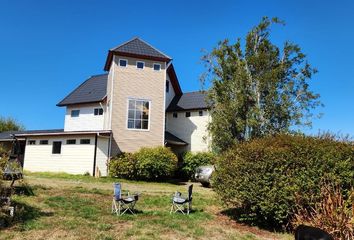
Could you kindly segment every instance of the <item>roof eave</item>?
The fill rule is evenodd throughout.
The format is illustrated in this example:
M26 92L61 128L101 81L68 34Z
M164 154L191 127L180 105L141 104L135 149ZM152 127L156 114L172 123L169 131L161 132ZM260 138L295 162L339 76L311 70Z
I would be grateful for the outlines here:
M200 108L188 108L172 109L166 109L166 112L181 112L186 111L201 110L208 110L211 108L209 107L202 107Z

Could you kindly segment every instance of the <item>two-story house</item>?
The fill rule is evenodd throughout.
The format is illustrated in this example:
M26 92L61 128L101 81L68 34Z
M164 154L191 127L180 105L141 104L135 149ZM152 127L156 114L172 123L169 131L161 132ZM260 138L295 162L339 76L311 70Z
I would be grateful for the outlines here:
M177 153L181 153L185 151L209 151L210 141L207 131L207 124L209 120L209 115L204 93L200 92L183 93L170 57L138 38L135 38L109 50L104 68L105 74L91 76L56 105L66 108L64 129L14 132L15 136L25 142L23 165L25 170L34 171L44 171L65 172L77 174L87 173L103 176L107 174L107 164L110 158L122 152L133 152L143 147L167 146ZM0 134L0 141L8 141L10 132Z

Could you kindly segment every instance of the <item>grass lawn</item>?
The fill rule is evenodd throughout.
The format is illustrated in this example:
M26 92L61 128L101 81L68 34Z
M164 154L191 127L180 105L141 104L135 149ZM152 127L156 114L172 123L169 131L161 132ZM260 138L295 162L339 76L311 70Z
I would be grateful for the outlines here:
M188 216L180 214L169 214L172 194L177 190L186 193L188 185L183 183L176 184L170 183L153 183L121 180L123 189L132 192L142 192L136 208L140 212L134 216L130 215L118 216L111 214L111 204L113 192L112 183L119 180L110 178L95 179L91 177L65 174L33 173L27 173L25 178L27 183L33 188L34 196L14 196L14 201L22 208L23 214L19 222L9 228L0 230L0 239L128 239L246 239L294 239L289 235L272 233L253 227L249 227L236 223L220 213L222 207L211 189L201 187L198 183L194 183L193 200L193 207L195 211Z

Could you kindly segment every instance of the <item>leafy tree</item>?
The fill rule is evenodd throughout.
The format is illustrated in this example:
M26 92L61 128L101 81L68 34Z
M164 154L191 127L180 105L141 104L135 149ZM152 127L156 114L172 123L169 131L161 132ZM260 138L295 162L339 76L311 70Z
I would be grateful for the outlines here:
M12 118L6 118L0 117L0 132L11 131L17 131L22 130L24 129L23 125L19 123L19 122Z
M239 37L233 45L227 40L219 42L218 46L201 58L208 70L202 76L201 80L204 85L210 81L211 85L208 95L212 119L208 127L213 139L214 150L223 151L233 144L247 139L272 134L289 132L292 126L311 125L311 120L313 116L312 110L321 105L318 94L313 93L309 88L308 82L317 71L307 62L305 54L301 50L299 46L288 41L281 47L276 46L270 39L270 28L272 24L285 24L277 18L270 19L266 17L246 35L244 48Z

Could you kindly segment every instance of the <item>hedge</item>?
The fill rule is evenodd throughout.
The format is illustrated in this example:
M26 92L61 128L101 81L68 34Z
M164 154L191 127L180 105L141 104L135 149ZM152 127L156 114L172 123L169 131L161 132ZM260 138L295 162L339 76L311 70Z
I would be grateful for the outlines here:
M119 156L111 160L109 167L110 175L115 177L119 177L128 179L145 180L156 180L168 178L173 176L177 168L177 163L178 161L176 156L169 148L161 147L157 147L153 148L142 148L138 151L134 153L126 153Z
M215 157L216 157L213 153L209 152L200 152L194 153L190 152L186 152L183 156L183 162L181 170L182 171L182 175L188 178L189 179L194 179L195 169L200 166L209 165L215 164L214 163Z
M339 183L343 190L343 194L347 197L353 184L354 174L354 149L352 144L328 138L282 135L268 137L239 144L234 146L221 156L216 163L216 172L214 178L214 188L224 202L229 206L238 210L233 212L234 216L240 220L255 222L261 225L280 227L286 225L294 214L296 202L304 208L312 207L320 199L321 182L328 181Z

